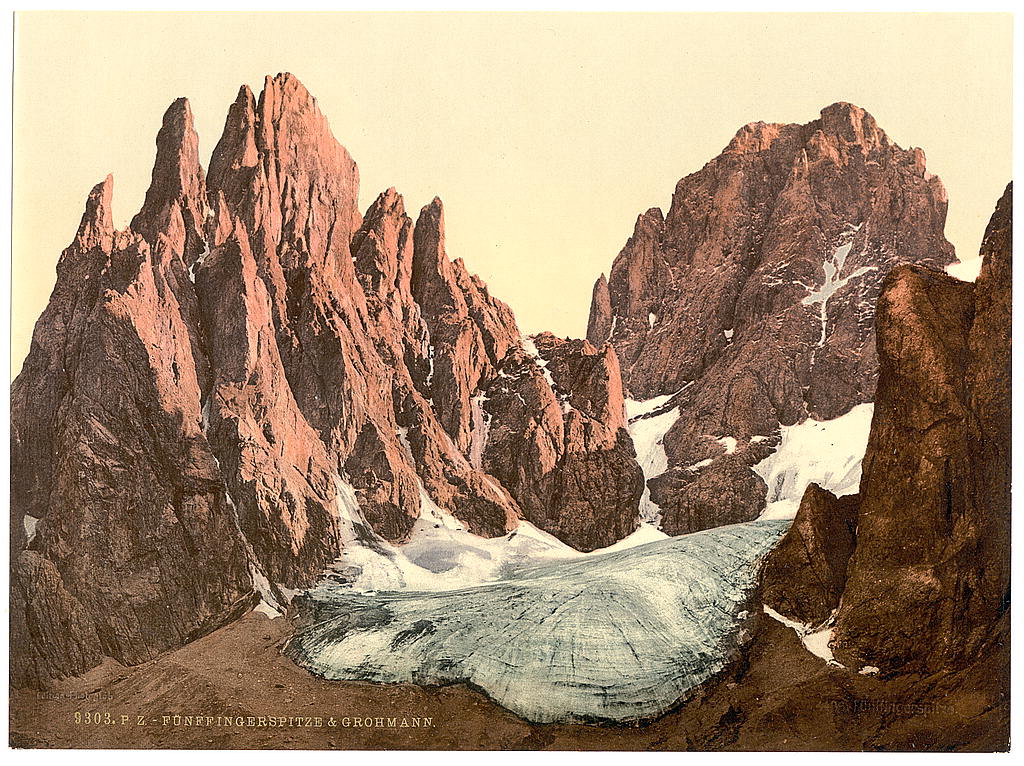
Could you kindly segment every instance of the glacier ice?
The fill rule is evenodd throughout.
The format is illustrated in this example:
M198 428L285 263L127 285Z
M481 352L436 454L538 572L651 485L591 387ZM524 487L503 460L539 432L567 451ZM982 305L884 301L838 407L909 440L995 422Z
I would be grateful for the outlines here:
M511 568L502 580L450 591L400 590L364 592L327 580L298 600L302 614L297 631L284 652L308 671L328 679L439 685L463 681L481 689L502 706L533 722L639 721L663 713L723 668L743 641L743 614L761 561L789 526L788 522L768 520L739 524L646 543L626 550L574 556L561 561Z

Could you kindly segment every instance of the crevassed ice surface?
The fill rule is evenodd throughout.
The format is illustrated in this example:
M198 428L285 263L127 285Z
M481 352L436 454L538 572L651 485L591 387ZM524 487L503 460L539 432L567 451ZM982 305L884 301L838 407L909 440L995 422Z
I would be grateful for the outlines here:
M659 715L723 668L742 641L743 609L755 582L759 563L788 527L788 521L750 522L647 543L630 549L521 568L499 581L457 590L360 592L328 581L308 592L302 601L303 625L287 645L285 654L313 673L329 679L412 683L427 685L467 682L481 689L502 706L531 721L635 721Z

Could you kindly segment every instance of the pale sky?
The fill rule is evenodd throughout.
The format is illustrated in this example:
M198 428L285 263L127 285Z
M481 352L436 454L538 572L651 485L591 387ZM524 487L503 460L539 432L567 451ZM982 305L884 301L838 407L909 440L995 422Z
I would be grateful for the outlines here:
M976 254L985 224L1011 173L1011 16L932 14L881 15L599 14L448 15L92 14L31 13L16 19L12 374L19 372L35 322L53 288L55 261L74 236L90 188L113 172L115 225L125 227L142 202L153 162L156 135L165 108L179 95L190 98L205 166L241 83L259 91L265 75L289 70L302 80L359 166L363 211L381 190L396 186L413 218L436 194L445 201L448 253L464 260L515 313L523 331L584 335L592 285L626 242L638 213L657 205L666 210L676 182L720 153L740 126L755 120L808 123L824 106L842 99L866 108L899 146L925 148L929 171L942 177L950 196L947 235L963 258Z

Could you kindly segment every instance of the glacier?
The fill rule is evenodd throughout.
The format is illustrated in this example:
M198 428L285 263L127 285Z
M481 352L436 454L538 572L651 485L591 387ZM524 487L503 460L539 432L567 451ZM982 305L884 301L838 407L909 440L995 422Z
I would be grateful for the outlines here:
M327 679L427 685L466 683L481 689L501 706L533 722L636 722L664 713L723 669L744 642L749 601L761 561L789 527L789 521L760 520L649 542L626 549L504 568L499 580L453 590L406 589L365 591L329 578L296 599L299 615L296 633L285 646L285 654L312 673Z

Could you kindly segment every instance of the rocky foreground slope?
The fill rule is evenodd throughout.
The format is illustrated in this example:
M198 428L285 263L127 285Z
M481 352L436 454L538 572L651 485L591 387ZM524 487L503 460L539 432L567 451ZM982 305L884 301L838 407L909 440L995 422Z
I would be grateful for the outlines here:
M878 366L874 345L874 308L885 274L903 262L941 269L953 260L953 249L943 236L947 199L941 180L927 172L923 150L899 148L862 108L841 102L825 108L818 119L804 125L751 123L740 130L719 157L677 183L667 214L656 208L638 217L634 233L615 260L607 279L602 275L595 284L587 336L595 346L610 341L618 354L627 395L633 399L672 398L647 418L678 410L663 440L667 460L649 480L650 498L666 532L676 534L754 518L774 492L749 468L767 456L779 442L779 428L810 417L828 421L873 398Z
M581 549L611 544L635 528L642 480L624 425L617 359L612 349L548 338L536 345L522 339L512 312L445 250L443 206L436 198L412 221L394 189L381 194L363 217L357 208L358 170L306 89L290 74L268 78L258 98L244 86L231 106L207 173L203 171L189 103L182 98L170 106L159 131L152 182L142 208L124 232L113 229L111 177L91 191L76 237L60 257L52 300L37 323L29 356L12 388L12 680L19 685L82 672L108 656L132 665L197 637L262 600L278 605L317 578L347 544L339 519L341 499L354 492L363 522L385 541L404 542L426 502L437 503L479 536L502 535L527 518ZM518 396L531 396L531 407L517 407Z

